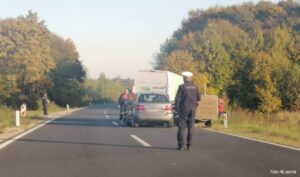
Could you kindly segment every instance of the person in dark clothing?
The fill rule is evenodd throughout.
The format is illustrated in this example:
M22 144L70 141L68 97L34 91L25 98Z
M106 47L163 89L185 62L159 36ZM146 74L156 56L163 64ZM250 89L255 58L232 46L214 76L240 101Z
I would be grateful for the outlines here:
M179 115L178 126L177 138L178 146L177 150L183 150L185 130L187 127L187 139L186 143L188 151L189 150L191 150L192 136L192 130L194 125L195 119L196 111L198 104L201 99L201 97L197 87L192 83L192 78L193 74L190 72L183 72L182 75L184 79L184 84L180 85L177 91L177 92L175 100L175 110L178 115Z
M127 111L127 107L128 101L129 93L127 89L125 89L123 93L120 95L119 99L118 104L120 108L120 122L123 119Z
M43 112L45 116L48 115L47 108L47 106L49 102L46 92L41 99L42 101L43 108Z

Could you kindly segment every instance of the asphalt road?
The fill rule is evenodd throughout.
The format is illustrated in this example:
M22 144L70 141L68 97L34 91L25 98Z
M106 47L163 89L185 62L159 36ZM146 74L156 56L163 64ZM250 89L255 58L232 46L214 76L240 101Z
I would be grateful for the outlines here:
M194 136L194 142L192 151L176 151L176 128L152 127L130 128L118 124L118 111L114 105L107 105L88 108L54 120L49 123L0 150L0 177L169 177L281 177L296 177L300 176L300 151L293 150L248 140L200 129L195 129ZM143 139L144 145L132 137Z

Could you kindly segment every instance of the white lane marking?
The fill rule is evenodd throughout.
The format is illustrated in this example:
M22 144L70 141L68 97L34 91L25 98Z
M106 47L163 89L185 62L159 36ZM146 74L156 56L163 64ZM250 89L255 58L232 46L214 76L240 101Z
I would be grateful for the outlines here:
M300 149L298 148L292 147L285 145L283 145L275 143L265 141L252 138L242 136L229 133L225 132L223 132L211 129L205 129L205 130L214 132L224 134L231 136L237 137L239 138L246 139L252 141L258 142L271 145L280 147L289 149L293 150L300 151Z
M23 133L13 138L8 140L1 144L0 145L0 150L12 143L23 137L28 134L40 128L46 124L47 124L56 119L56 118L49 120L44 122L39 125L38 125L35 127L26 131Z
M105 116L106 118L110 118L110 116L106 115Z
M151 145L140 138L135 135L130 135L130 136L141 144L146 147L151 147Z
M112 121L112 124L116 125L114 126L119 126L119 124L114 121Z

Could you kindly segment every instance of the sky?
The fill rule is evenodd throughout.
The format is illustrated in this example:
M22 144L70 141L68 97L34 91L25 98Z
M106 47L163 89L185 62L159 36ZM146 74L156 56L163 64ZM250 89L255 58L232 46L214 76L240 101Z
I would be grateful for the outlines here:
M135 73L139 70L152 69L152 64L154 61L154 54L159 52L160 46L166 39L171 37L173 33L176 29L180 28L182 20L188 17L188 11L192 9L206 9L213 6L219 5L226 6L236 4L240 4L250 1L242 0L104 0L20 0L0 0L1 4L0 9L0 19L22 15L26 15L29 10L37 12L40 19L45 21L49 30L66 39L71 38L75 43L81 59L88 72L88 77L97 79L100 73L104 73L109 78L119 77L124 78L134 78ZM258 2L258 0L252 0L252 2ZM277 0L272 1L277 2Z

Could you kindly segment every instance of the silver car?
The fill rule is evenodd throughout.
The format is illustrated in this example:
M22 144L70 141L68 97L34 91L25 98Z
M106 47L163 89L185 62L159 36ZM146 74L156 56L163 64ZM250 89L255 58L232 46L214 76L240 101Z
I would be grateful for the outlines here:
M129 124L134 127L137 127L142 124L156 124L160 123L165 124L169 127L173 127L174 121L173 117L172 104L169 100L167 95L156 93L138 93L135 100L132 104L128 118L128 124Z

